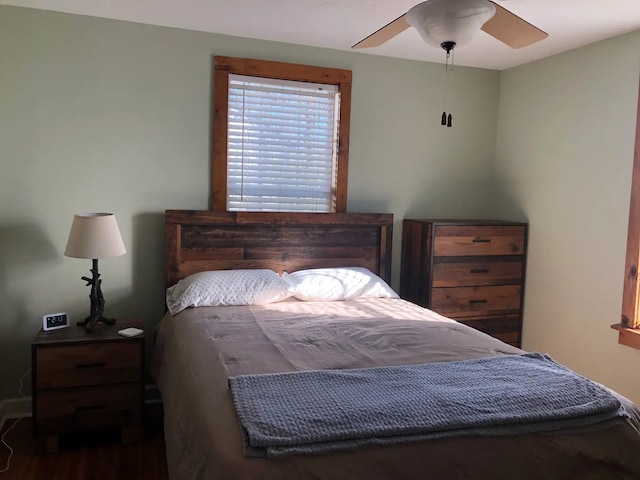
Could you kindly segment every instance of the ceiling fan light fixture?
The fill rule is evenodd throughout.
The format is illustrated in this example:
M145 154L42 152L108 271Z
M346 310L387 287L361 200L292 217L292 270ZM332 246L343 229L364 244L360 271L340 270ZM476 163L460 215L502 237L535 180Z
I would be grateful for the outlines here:
M458 47L470 41L481 28L483 24L493 17L496 11L495 5L487 0L429 0L415 6L408 11L405 17L408 24L414 27L426 43L439 48L445 42L454 42Z

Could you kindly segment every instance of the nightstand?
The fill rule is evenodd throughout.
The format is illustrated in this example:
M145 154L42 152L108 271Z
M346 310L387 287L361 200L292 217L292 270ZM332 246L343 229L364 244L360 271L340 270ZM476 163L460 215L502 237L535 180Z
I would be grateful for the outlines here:
M129 327L143 328L142 321L133 320L119 321L114 326L100 325L91 333L75 325L68 328L46 332L41 330L32 343L32 399L33 427L38 452L55 453L59 448L59 435L94 429L120 428L122 444L131 443L142 439L143 372L145 336L125 337L118 335L116 331Z

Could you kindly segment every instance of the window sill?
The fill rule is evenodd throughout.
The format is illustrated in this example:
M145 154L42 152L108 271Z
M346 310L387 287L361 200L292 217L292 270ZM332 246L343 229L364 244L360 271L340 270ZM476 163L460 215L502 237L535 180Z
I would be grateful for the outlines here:
M640 329L633 329L624 327L620 324L615 324L610 327L619 332L619 336L618 343L628 346L633 348L640 349Z

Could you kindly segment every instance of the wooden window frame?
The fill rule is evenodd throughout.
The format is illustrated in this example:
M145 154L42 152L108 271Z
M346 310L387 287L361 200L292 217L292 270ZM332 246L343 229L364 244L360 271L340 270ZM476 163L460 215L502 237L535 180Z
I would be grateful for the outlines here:
M622 308L621 323L611 327L619 331L619 343L635 348L640 349L640 279L638 275L638 266L640 262L640 92L638 100L634 154L628 231Z
M212 211L223 212L227 210L227 155L229 75L234 74L276 79L336 85L341 93L338 138L338 150L336 158L336 213L346 212L347 196L350 117L352 72L348 70L233 57L215 56L215 67L213 92L214 100L214 116L212 162Z

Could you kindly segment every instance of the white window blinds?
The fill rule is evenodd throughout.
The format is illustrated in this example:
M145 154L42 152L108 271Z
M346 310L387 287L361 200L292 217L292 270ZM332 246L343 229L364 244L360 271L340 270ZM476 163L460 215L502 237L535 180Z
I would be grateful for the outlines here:
M263 78L231 74L229 79L227 176L227 211L273 211L328 212L335 211L336 162L337 154L339 92L337 86Z

